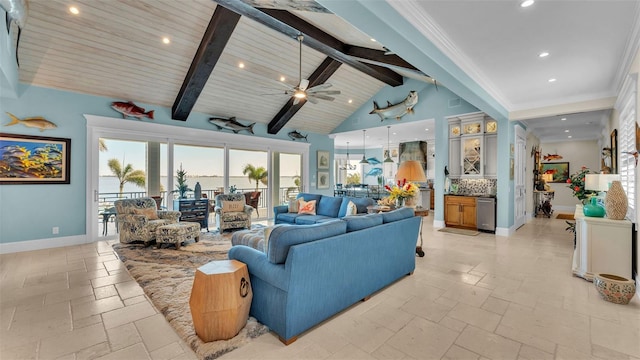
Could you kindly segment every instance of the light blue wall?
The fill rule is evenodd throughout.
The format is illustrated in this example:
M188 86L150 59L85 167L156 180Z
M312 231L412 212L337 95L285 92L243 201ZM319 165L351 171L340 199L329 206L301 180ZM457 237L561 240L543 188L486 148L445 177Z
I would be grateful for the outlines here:
M89 114L114 117L114 121L140 121L120 119L121 115L110 108L110 102L124 100L93 96L20 84L19 99L0 97L0 124L8 124L8 117L4 112L10 112L20 118L32 116L42 116L58 125L58 128L43 132L20 125L0 127L2 132L29 135L71 138L71 172L69 185L0 185L0 243L82 235L86 234L86 131L86 121L82 114ZM186 122L171 120L170 109L143 103L136 103L141 107L155 110L154 123L216 131L207 121L210 115L199 113L192 113ZM308 140L311 144L309 152L310 172L311 182L315 182L317 159L316 150L327 150L331 152L330 159L333 164L333 140L325 135L309 133ZM267 134L266 124L257 124L254 128L256 136L289 140L287 133L293 129L284 128L276 135ZM318 193L333 194L332 186L329 190L317 190L313 185L310 190ZM52 229L56 225L60 230L60 234L52 235ZM330 178L333 178L333 169L330 167ZM239 119L246 122L251 119Z

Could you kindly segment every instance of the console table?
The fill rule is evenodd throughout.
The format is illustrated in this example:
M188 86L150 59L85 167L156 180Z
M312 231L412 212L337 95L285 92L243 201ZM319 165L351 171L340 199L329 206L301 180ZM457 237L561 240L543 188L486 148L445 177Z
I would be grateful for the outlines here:
M196 222L200 223L201 228L205 228L209 231L208 227L209 209L209 201L206 197L202 199L180 199L174 200L173 209L181 212L180 221Z
M632 279L632 223L627 220L611 220L607 218L587 217L583 214L582 205L576 205L574 216L576 223L576 243L573 258L572 270L574 275L581 277L592 282L595 273L604 273L616 275Z

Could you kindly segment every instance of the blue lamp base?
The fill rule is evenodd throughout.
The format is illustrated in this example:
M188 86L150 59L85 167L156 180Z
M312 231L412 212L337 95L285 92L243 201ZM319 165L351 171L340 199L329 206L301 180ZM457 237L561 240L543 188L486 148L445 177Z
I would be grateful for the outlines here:
M605 209L597 203L597 199L595 196L591 198L591 202L590 203L583 206L583 212L585 216L590 217L604 217L605 215Z

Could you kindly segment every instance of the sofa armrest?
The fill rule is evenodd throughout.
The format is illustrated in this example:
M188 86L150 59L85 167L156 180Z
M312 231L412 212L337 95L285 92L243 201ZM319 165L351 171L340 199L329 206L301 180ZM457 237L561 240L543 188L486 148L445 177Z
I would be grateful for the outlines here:
M268 261L265 253L244 245L235 245L228 251L228 258L240 261L247 265L249 273L274 286L284 291L288 291L289 275L288 271L285 270L284 264L274 264Z
M165 219L172 220L178 222L179 219L181 215L181 211L179 211L178 211L159 210L158 212L157 210L158 217L161 219Z
M277 205L279 206L274 206L274 216L281 213L287 213L288 211L288 205Z
M244 212L248 214L248 216L249 214L250 216L254 209L252 206L248 205L244 205Z

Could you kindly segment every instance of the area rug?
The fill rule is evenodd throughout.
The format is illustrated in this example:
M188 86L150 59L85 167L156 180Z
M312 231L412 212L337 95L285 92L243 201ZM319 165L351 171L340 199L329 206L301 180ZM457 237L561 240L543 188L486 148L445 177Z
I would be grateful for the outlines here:
M460 235L475 236L479 234L479 232L478 231L463 229L454 228L450 228L446 227L447 228L442 228L437 231L443 232L456 234Z
M231 245L231 232L225 232L221 235L216 232L202 234L199 243L189 241L177 250L171 245L164 245L160 250L153 246L145 247L141 244L114 244L113 248L132 276L140 285L156 307L165 317L178 334L194 351L200 359L211 360L242 346L259 336L269 331L267 327L257 322L254 318L250 317L246 325L237 336L231 339L205 343L196 335L192 320L189 304L189 300L195 272L198 267L214 260L227 260L227 253ZM264 227L255 224L253 228Z
M573 220L574 220L574 214L569 214L559 213L556 217L556 219Z

